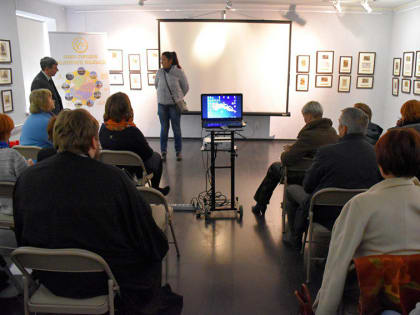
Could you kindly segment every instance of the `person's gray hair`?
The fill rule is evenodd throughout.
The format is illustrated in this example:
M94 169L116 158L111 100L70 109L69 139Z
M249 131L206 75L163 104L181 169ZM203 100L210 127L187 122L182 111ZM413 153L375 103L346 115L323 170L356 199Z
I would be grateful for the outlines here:
M323 113L323 109L320 103L316 101L310 101L304 105L302 109L302 113L303 115L308 114L314 117L322 117Z
M369 120L368 115L358 108L351 107L343 109L339 121L340 125L347 127L347 134L353 134L360 133L365 134L366 132Z
M40 65L42 70L44 70L48 68L50 68L54 65L58 65L57 61L54 58L50 57L46 56L48 57L43 57L40 61Z

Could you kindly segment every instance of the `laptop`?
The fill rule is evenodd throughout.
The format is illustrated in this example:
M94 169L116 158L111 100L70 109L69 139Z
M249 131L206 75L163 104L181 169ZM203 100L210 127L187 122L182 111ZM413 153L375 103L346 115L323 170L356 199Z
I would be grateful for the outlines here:
M220 94L201 94L201 108L202 128L243 128L243 95L234 93L222 93Z

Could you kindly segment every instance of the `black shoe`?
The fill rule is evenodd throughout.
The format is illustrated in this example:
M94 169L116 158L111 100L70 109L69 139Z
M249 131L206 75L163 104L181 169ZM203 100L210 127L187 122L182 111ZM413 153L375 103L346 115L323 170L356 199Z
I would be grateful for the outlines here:
M283 236L283 241L287 247L289 247L298 251L300 251L302 247L302 242L297 235L291 234L293 233L288 232L288 234L287 232L284 238Z
M176 155L176 159L177 161L181 161L182 159L182 153L181 152L177 152Z
M162 152L161 155L162 161L164 161L165 163L167 154L166 152Z
M252 206L252 212L257 216L264 216L265 214L266 209L266 205L262 205L257 203L255 206Z
M170 187L168 186L167 186L163 188L158 187L160 188L156 188L157 190L161 192L164 196L168 195L170 191Z

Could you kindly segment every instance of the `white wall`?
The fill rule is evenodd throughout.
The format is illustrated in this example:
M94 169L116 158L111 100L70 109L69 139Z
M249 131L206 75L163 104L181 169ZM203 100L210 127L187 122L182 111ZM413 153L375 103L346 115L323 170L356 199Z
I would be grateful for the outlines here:
M400 116L400 109L403 103L411 99L416 99L420 100L419 96L412 93L409 94L401 93L401 80L402 76L400 76L400 87L399 96L396 97L391 95L392 66L393 58L403 58L403 52L420 50L420 8L397 13L396 13L393 20L392 35L390 42L390 54L387 62L386 75L386 82L388 89L385 91L386 95L386 101L384 105L384 126L387 128L394 126L397 120Z

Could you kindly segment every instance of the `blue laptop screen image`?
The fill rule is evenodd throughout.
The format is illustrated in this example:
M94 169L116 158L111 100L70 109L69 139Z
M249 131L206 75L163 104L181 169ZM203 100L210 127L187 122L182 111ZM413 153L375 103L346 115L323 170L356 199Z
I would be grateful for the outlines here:
M242 120L242 94L201 94L202 100L202 117L203 121L209 121L214 120L218 121L222 120Z

